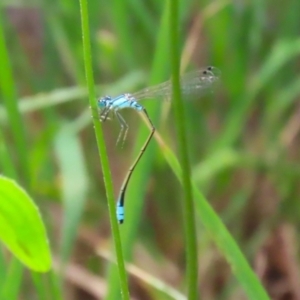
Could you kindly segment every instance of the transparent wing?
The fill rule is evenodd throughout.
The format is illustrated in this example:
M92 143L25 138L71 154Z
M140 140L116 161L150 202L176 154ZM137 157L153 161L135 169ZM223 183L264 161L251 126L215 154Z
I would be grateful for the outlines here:
M182 75L180 79L181 91L183 95L193 95L202 94L211 89L215 82L219 79L221 72L216 68L210 67L205 68ZM172 87L171 80L164 82L155 86L149 87L137 92L131 95L138 101L144 99L163 97L167 97L172 95Z

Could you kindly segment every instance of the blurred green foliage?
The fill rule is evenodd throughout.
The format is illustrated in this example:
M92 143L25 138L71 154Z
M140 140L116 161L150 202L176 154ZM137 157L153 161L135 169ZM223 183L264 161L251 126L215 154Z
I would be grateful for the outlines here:
M299 1L192 1L180 1L180 33L182 57L182 71L213 65L222 71L222 78L214 92L198 100L186 102L187 134L193 181L209 200L264 283L272 299L285 299L284 294L297 296L292 279L298 278L299 240L296 234L299 228L299 152L300 109L298 103L300 88L299 64L300 42ZM0 170L3 175L14 178L25 187L41 210L48 232L54 256L55 271L45 276L23 274L18 263L9 259L4 248L0 256L0 276L7 279L0 283L9 300L18 299L20 294L25 299L99 299L109 291L109 298L114 299L120 297L114 270L108 267L112 253L108 208L86 91L79 1L44 1L22 4L2 3L1 10L2 40L7 48L0 46L1 69L0 74ZM182 188L164 157L165 151L154 139L136 170L128 189L126 204L126 221L121 230L125 258L132 263L130 271L132 296L136 299L184 299L185 286L184 237L182 226ZM101 1L89 1L91 45L93 67L97 96L134 91L142 87L164 81L170 74L167 22L165 3L157 0L145 1L131 0ZM204 229L198 210L196 215L199 255L199 289L203 299L244 299L244 291L233 275L222 254L212 241L211 233ZM134 111L123 111L130 127L128 137L123 150L115 145L119 129L117 122L107 122L103 124L116 196L128 168L148 134L148 130ZM170 102L153 100L143 102L165 143L177 154L177 141ZM289 283L287 290L280 296L276 289L282 282ZM64 280L56 273L67 264Z

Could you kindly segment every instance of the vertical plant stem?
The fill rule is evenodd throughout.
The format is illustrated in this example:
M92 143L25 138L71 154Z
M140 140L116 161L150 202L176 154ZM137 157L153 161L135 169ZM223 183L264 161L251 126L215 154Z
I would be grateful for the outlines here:
M14 166L6 144L4 138L2 130L0 128L0 166L3 173L4 174L9 177L13 178L17 178L17 173Z
M179 74L180 61L179 56L179 38L178 29L179 23L178 0L171 0L170 3L170 44L172 68L172 77L174 105L175 120L178 139L179 156L182 167L184 198L183 204L184 208L183 210L184 214L184 225L186 241L187 285L188 283L188 300L199 299L197 293L197 269L198 265L197 258L197 246L195 224L194 206L192 194L192 190L190 176L190 169L187 146L184 106L181 97Z
M124 61L128 67L132 67L136 64L136 60L134 56L133 45L131 41L132 37L130 28L128 20L130 13L127 1L121 0L115 0L111 2L112 4L112 17L118 21L113 23L116 27L116 32L121 46L122 44L122 52L124 55Z
M115 212L115 206L113 194L113 190L111 177L108 158L102 129L97 112L97 104L95 98L94 84L92 67L90 43L88 12L87 0L80 0L81 19L83 42L84 60L86 76L89 94L89 101L92 112L93 121L99 154L102 166L103 174L107 197L113 237L114 241L120 281L121 293L123 299L130 299L129 294L127 276L125 270L125 266L122 251L120 235Z
M6 45L2 23L2 12L0 8L0 55L1 59L0 76L0 86L2 93L7 112L10 125L14 139L16 145L15 146L19 162L21 166L24 183L29 184L29 170L28 157L27 144L24 127L19 109L18 108L17 98L15 85L13 77L12 70L9 57L8 52Z

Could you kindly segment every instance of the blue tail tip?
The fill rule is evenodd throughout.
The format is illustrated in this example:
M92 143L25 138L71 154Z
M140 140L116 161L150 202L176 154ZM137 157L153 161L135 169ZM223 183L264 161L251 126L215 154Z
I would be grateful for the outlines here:
M117 217L117 219L119 224L123 224L124 220L124 206L121 206L118 202L116 211Z

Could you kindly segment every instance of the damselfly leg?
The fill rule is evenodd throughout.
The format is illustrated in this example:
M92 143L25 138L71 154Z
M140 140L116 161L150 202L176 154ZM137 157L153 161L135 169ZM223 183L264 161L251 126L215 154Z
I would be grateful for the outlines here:
M121 129L118 136L117 140L116 145L118 145L120 141L122 136L123 136L121 146L121 148L123 148L127 135L129 127L128 125L122 116L119 112L115 111L115 114L119 122Z
M121 140L122 140L121 148L122 147L123 148L124 143L126 139L129 127L128 125L122 116L118 111L123 107L119 106L123 103L120 101L122 101L126 103L128 100L124 94L124 99L118 99L120 98L113 99L109 96L106 96L98 100L98 105L100 109L99 116L100 121L103 122L107 120L110 120L109 115L116 116L121 128L117 139L116 145L118 145ZM118 104L115 103L118 102Z
M105 122L106 120L110 120L110 118L108 116L111 110L111 107L108 107L104 108L101 112L100 110L99 117L99 118L101 122Z

